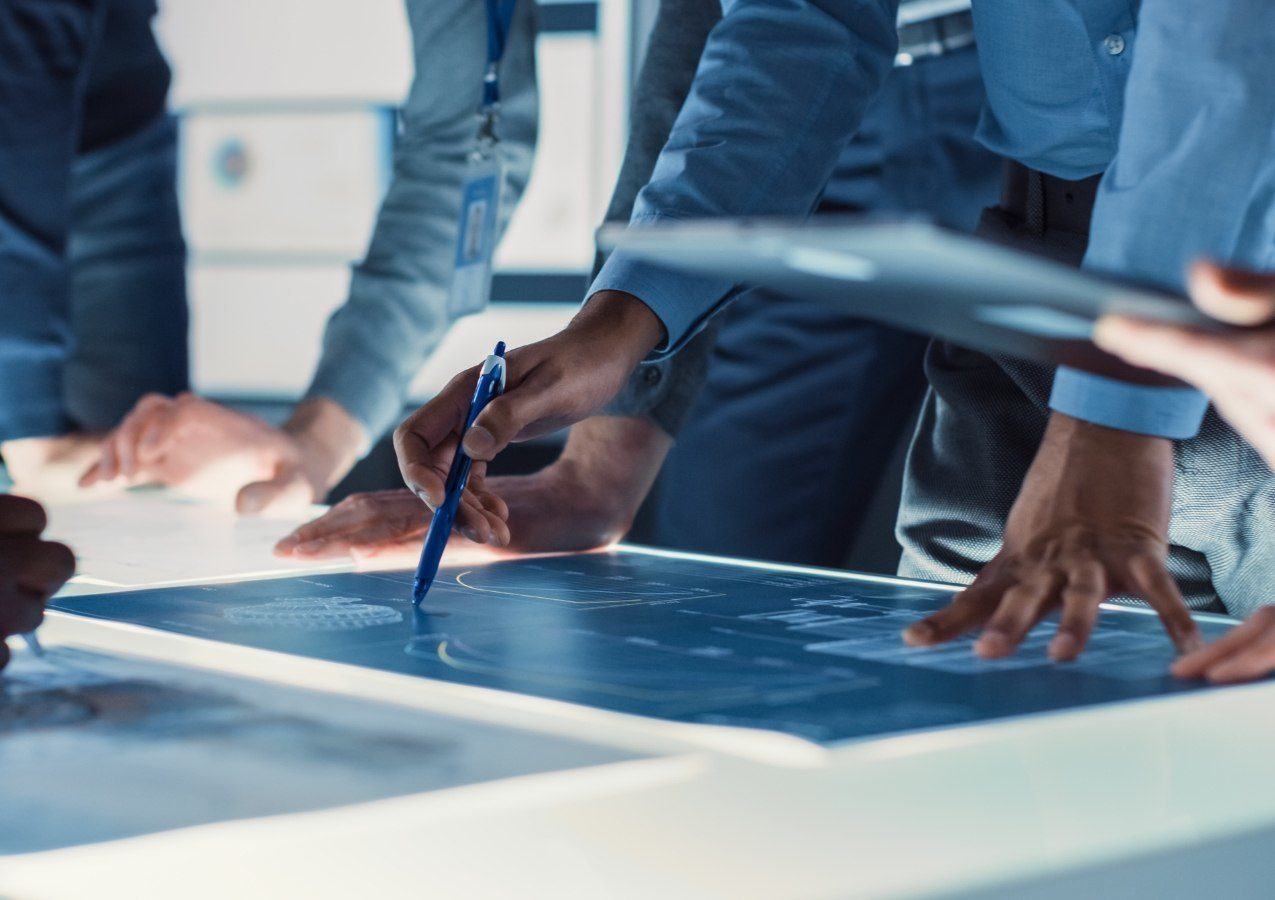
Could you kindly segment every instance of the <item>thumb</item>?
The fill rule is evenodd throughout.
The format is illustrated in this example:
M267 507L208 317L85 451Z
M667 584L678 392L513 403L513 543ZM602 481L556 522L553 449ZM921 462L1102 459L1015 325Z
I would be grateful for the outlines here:
M525 382L516 388L492 400L480 414L466 433L463 445L465 451L473 460L490 461L511 442L537 423L547 419L552 420L554 426L534 429L527 436L561 427L587 415L591 410L575 411L561 382L546 390Z
M1218 374L1231 371L1234 351L1225 339L1188 328L1144 321L1129 317L1109 315L1099 320L1094 332L1094 341L1097 346L1133 365L1169 374L1206 390L1213 384Z
M310 505L313 500L312 490L304 478L298 472L286 472L270 480L251 483L241 488L236 497L235 506L238 513L246 515L261 513L273 507L303 508Z
M1201 310L1222 321L1237 325L1259 325L1275 319L1275 275L1225 267L1201 261L1193 266L1189 275L1189 285L1192 299Z

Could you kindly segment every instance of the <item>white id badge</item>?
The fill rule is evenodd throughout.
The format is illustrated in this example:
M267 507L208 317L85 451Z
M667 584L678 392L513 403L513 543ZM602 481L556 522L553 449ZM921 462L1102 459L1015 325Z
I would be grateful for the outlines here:
M454 274L448 304L450 314L456 318L481 312L488 304L492 282L492 268L503 178L497 155L493 152L485 155L475 154L463 185Z

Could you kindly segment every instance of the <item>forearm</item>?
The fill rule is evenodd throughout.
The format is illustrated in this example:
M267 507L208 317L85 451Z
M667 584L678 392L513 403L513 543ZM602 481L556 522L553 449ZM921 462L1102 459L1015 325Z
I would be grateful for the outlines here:
M666 220L745 215L806 215L813 208L847 139L854 133L868 103L894 61L896 2L859 0L837 4L788 0L736 0L710 34L692 86L649 181L636 198L631 224L638 228ZM674 275L631 259L621 252L606 262L591 290L625 291L644 300L659 315L669 334L662 351L675 351L726 299L734 285L717 280Z
M640 417L597 416L580 422L571 429L559 463L576 469L582 482L598 495L612 498L626 514L626 528L648 494L673 443L669 436L647 419Z
M300 447L308 477L316 488L316 496L322 496L337 484L370 449L371 442L364 426L338 403L325 397L310 397L297 405L283 427L284 432L295 438Z
M413 0L408 4L416 59L416 76L402 114L403 129L395 148L393 175L364 261L354 268L349 299L332 317L325 332L322 357L307 396L329 398L348 411L374 440L399 420L409 384L453 322L447 299L453 271L462 186L476 130L486 52L486 21L483 5L460 0ZM525 190L532 166L538 118L534 55L535 11L532 2L518 5L501 71L502 99L498 149L504 174L501 233Z
M564 451L554 464L532 475L488 478L486 486L507 501L510 548L520 552L589 550L623 538L652 486L672 441L650 422L639 418L595 417L581 421L572 428Z

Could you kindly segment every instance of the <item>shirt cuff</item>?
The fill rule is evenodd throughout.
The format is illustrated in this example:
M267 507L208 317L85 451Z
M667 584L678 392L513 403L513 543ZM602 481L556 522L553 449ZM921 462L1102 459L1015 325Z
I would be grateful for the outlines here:
M587 297L602 291L619 291L637 297L657 315L667 331L667 341L654 350L653 359L676 352L690 339L731 295L735 287L732 282L678 272L629 257L621 251L616 251L604 264L587 292Z
M1138 385L1061 366L1057 372L1050 401L1051 409L1077 419L1108 427L1146 435L1177 440L1191 439L1198 433L1208 405L1208 398L1194 388Z
M0 442L36 437L48 437L66 434L76 429L64 408L63 373L66 362L65 349L53 342L33 338L25 342L20 338L9 339L0 336L0 393Z
M374 363L343 355L335 359L325 356L320 363L304 399L324 397L337 403L362 425L372 445L404 418L405 397L403 387L381 367Z

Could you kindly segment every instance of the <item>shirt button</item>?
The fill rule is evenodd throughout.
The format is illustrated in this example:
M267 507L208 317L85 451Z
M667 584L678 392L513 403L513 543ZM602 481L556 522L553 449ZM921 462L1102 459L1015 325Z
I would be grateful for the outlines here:
M1105 48L1108 54L1112 56L1117 56L1123 53L1126 48L1126 41L1120 34L1111 34L1106 37L1103 42Z
M650 387L654 387L660 382L662 375L660 369L655 365L645 367L645 371L642 374L642 378L645 384Z

